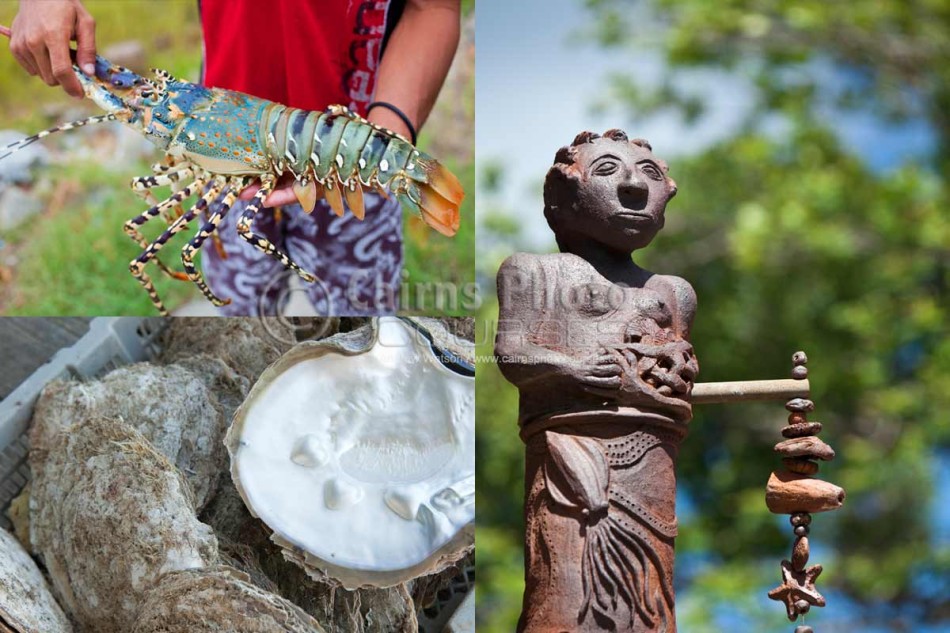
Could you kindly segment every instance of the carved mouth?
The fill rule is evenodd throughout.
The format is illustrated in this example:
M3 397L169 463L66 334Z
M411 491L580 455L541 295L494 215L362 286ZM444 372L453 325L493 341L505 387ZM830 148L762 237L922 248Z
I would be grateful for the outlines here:
M627 218L638 220L652 220L654 219L653 215L645 212L629 211L625 210L617 213L618 217Z

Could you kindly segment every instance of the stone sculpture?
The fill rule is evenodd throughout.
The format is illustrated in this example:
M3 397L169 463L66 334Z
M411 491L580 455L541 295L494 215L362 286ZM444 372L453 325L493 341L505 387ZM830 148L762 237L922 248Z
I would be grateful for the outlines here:
M515 254L502 265L498 278L500 313L496 350L503 375L520 389L519 423L526 446L526 587L519 631L534 633L572 631L676 631L672 575L676 527L674 462L692 414L689 396L699 367L688 337L697 302L692 287L680 278L652 273L635 264L630 254L648 245L664 225L665 207L677 190L666 165L643 139L630 139L620 130L610 130L601 135L585 132L558 151L544 185L545 215L562 252L548 255Z

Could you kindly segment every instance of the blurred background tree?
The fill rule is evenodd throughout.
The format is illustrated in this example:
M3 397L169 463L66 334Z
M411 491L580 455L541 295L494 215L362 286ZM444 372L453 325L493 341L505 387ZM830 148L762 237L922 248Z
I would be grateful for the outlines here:
M587 0L587 41L625 58L651 48L661 51L668 72L658 84L646 85L636 75L614 74L592 106L630 124L672 109L688 123L702 120L705 105L688 82L695 70L728 71L753 82L753 102L734 132L699 153L670 161L681 191L668 210L667 228L641 257L648 269L685 276L694 286L701 302L692 338L701 364L700 381L757 379L788 376L792 351L807 350L816 414L839 457L818 475L847 488L844 510L814 517L812 560L826 567L819 584L830 606L812 611L807 621L821 631L946 631L950 625L950 228L946 176L950 160L950 5L942 0L825 2L657 0L644 4L614 0ZM767 600L764 592L779 581L778 560L789 555L791 536L786 517L772 516L764 506L764 485L770 471L781 465L772 450L787 412L778 404L698 408L679 457L678 615L681 631L791 631L780 604ZM521 607L523 448L516 434L517 395L489 362L478 369L478 630L512 631ZM482 353L490 354L497 306L492 279L502 258L518 248L521 237L504 204L501 167L480 165L480 278L486 297L480 316ZM879 147L867 152L844 140L836 128L855 116L885 123L908 122L927 131L926 148Z

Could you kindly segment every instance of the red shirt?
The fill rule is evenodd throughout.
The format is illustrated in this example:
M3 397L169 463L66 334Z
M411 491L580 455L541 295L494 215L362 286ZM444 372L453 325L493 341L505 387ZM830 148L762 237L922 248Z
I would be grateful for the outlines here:
M232 89L295 107L320 111L330 104L342 104L364 115L375 89L376 75L390 4L389 0L199 0L205 47L204 85Z

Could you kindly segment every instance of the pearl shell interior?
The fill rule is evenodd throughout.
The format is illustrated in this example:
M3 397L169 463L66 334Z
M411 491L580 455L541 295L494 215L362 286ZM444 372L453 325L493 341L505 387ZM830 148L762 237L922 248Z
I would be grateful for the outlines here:
M295 364L274 379L249 408L234 460L240 483L255 514L291 543L334 565L377 571L399 570L420 563L474 519L474 379L453 373L438 362L426 341L399 319L385 318L379 321L379 340L370 351L356 355L329 354Z

